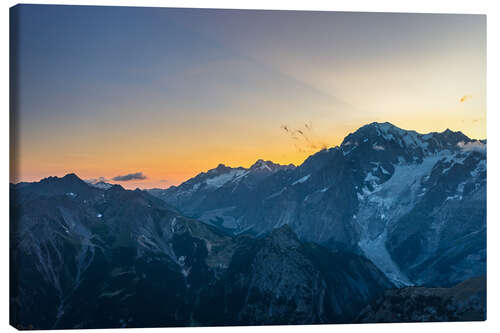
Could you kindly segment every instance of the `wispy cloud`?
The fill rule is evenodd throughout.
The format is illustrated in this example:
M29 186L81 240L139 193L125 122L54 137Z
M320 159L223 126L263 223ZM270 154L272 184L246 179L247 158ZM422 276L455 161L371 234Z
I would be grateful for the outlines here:
M462 103L468 100L472 99L472 95L465 95L461 97L459 101L461 102L459 103Z
M473 123L473 124L477 123L482 122L484 121L484 117L479 117L481 118L467 119L463 119L462 118L461 123Z
M117 181L125 181L138 180L142 180L147 179L146 175L145 175L141 172L135 172L137 173L132 173L124 175L120 175L112 178L112 180Z
M460 141L457 145L464 151L471 151L486 152L487 144L480 141L472 141L467 143L461 142Z
M313 138L314 135L311 121L304 124L304 125L297 128L292 128L286 124L282 125L281 124L281 128L291 139L295 140L294 145L298 152L308 152L326 148L327 146L326 144L318 140Z
M88 183L95 184L100 182L104 182L108 181L108 179L104 177L100 177L96 178L93 178L84 180Z

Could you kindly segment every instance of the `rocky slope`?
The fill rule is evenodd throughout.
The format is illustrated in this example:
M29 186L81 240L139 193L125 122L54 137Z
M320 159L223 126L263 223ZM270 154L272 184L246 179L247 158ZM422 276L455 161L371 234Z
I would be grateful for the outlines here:
M292 170L296 167L292 164L288 165L282 165L276 164L270 161L258 160L249 168L238 167L234 168L221 164L215 168L202 173L178 186L172 186L166 190L156 189L150 190L150 193L160 198L169 204L176 207L182 207L183 214L195 217L200 220L208 223L212 223L222 229L233 230L237 227L237 221L225 212L229 212L253 194L259 184L270 176L278 172Z
M484 276L467 280L459 284L449 288L408 287L400 289L395 289L386 291L383 296L378 299L362 311L356 321L365 323L394 322L463 321L481 321L486 320L486 311L485 307L486 299L486 279Z

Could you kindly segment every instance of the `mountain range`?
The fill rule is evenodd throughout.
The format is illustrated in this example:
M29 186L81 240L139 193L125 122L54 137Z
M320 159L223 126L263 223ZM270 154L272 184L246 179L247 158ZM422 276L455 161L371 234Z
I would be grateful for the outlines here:
M249 169L228 167L220 165L181 184L164 190L150 190L152 194L178 209L185 215L216 226L236 235L244 233L259 236L283 225L289 225L301 239L321 244L332 249L341 249L361 254L371 260L397 285L411 285L450 286L470 277L486 273L486 141L472 140L462 133L449 130L439 133L422 134L401 129L389 123L373 123L362 127L345 138L340 146L322 150L306 159L300 166L279 166L271 162L259 160Z
M220 165L169 189L127 190L118 185L85 182L74 174L45 178L39 182L10 184L10 233L11 324L21 329L234 325L294 324L452 320L484 320L486 315L486 140L471 140L462 133L449 131L425 134L404 130L388 123L371 123L348 135L339 146L322 150L310 156L300 166L276 164L270 161L259 160L249 168ZM402 302L409 304L405 311L396 305Z

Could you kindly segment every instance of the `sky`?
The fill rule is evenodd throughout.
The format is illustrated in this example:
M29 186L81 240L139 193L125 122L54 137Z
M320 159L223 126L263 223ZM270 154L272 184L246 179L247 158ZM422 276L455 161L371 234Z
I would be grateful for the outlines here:
M37 181L41 178L75 173L82 179L105 179L128 188L169 187L221 164L248 167L259 159L298 164L321 148L337 146L347 134L368 123L388 121L399 127L425 133L449 128L477 139L486 139L486 15L413 14L236 10L22 5L12 9L11 79L13 90L13 138L11 146L11 181Z

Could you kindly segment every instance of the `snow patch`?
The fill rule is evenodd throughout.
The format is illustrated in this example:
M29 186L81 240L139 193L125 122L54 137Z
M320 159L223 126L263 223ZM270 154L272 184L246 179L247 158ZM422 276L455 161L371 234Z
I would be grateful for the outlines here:
M390 172L386 170L383 166L380 167L382 172L383 173L387 175L390 175Z
M246 173L246 170L232 170L228 172L205 180L206 185L211 188L216 189L221 187L230 181Z
M386 247L385 243L387 239L387 229L377 237L371 240L369 237L365 237L360 240L358 244L364 253L366 257L372 261L394 284L400 287L412 285L412 283L405 274L401 272L397 264L392 259Z
M365 182L379 181L380 180L379 177L375 176L370 172L368 172L364 180L365 180Z
M310 174L307 175L297 180L291 184L292 186L297 184L306 182L310 177Z
M280 195L286 190L287 186L284 187L279 191L272 194L265 198L264 200L266 200L276 197Z
M460 195L456 195L452 196L448 196L445 200L445 202L449 201L460 200L458 201L462 200L463 197Z
M470 172L470 173L472 177L476 177L481 173L486 171L486 159L485 161L484 159L479 162L474 170Z
M480 141L474 141L466 143L462 142L460 142L456 145L464 151L469 151L486 152L487 145L485 144L487 143L483 143Z

